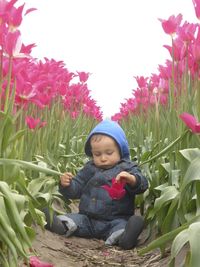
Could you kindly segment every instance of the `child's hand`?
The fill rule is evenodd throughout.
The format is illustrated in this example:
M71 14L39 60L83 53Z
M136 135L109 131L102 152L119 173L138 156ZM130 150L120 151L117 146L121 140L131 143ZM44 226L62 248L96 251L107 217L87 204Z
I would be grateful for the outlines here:
M73 177L72 173L68 172L64 173L61 177L60 175L60 182L63 187L68 187L71 183L71 181Z
M127 182L125 183L132 185L130 186L135 186L136 182L137 181L135 176L125 171L123 171L119 173L116 177L116 181L119 182Z

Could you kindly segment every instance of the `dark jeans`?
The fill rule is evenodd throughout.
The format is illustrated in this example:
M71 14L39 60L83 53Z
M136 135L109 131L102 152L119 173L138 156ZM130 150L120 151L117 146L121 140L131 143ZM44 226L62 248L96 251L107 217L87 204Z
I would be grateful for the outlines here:
M106 240L111 234L119 230L124 230L128 220L120 218L115 219L111 221L103 221L92 219L87 216L83 214L68 213L68 214L63 215L57 217L63 221L64 217L72 219L75 224L76 224L77 228L73 234L75 236L89 238L94 238Z

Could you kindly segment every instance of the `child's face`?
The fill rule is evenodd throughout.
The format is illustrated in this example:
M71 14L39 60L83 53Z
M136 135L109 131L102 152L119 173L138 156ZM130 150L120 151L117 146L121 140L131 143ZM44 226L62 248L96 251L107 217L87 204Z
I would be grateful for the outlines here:
M118 163L120 159L120 152L118 147L116 143L111 137L105 135L101 135L100 134L92 136L90 141L91 149L92 154L94 163L97 167L100 167L106 169L111 167Z

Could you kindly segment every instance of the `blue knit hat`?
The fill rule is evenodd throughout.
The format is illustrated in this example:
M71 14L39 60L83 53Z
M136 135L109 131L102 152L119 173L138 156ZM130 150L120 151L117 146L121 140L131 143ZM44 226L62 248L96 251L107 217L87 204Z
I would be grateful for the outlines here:
M114 139L116 142L120 150L121 158L128 158L130 157L129 146L126 136L123 130L120 125L116 122L108 119L102 121L97 125L94 128L90 133L86 141L85 146L85 151L86 155L91 157L92 156L90 142L90 138L95 134L104 134Z

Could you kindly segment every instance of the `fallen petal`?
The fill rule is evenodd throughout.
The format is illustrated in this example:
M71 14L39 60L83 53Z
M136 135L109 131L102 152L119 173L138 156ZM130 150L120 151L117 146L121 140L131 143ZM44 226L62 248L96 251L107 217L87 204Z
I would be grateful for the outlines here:
M39 257L33 256L31 257L30 258L30 267L54 267L52 264L45 262L40 261L38 258Z

